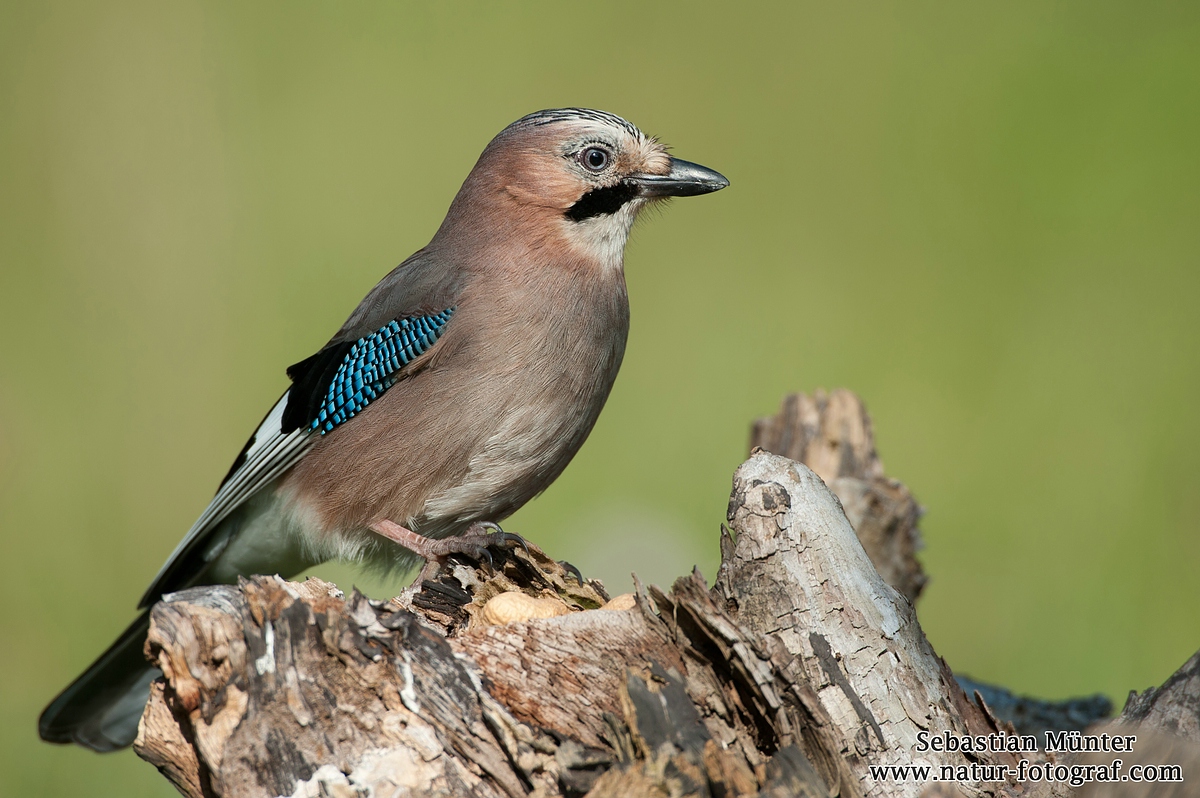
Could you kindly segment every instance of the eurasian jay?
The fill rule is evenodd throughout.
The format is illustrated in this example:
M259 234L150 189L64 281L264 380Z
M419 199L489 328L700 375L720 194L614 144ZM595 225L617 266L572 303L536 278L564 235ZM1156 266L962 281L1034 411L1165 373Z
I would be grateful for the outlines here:
M292 382L240 453L210 504L167 560L140 601L141 615L96 662L49 705L38 722L42 739L108 751L129 745L135 737L151 681L161 674L142 657L151 606L161 595L195 585L236 582L239 575L270 572L288 576L334 558L399 570L458 551L476 556L503 536L495 525L546 488L561 473L591 431L613 384L626 346L629 311L623 268L624 246L639 211L658 198L707 194L729 185L723 175L668 155L664 146L617 115L570 107L533 113L510 125L491 141L465 181L432 241L378 282L323 349L286 370Z

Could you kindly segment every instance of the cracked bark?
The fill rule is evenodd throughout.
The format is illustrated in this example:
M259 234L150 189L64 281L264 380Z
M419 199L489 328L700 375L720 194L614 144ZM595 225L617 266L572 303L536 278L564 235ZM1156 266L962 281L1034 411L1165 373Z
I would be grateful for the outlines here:
M610 600L598 582L582 583L535 547L497 556L494 570L457 560L438 577L386 602L341 593L318 579L299 584L259 575L236 586L202 587L171 594L153 608L147 653L165 672L153 690L135 749L189 796L623 796L916 796L925 785L874 781L870 765L1015 763L1014 754L914 753L919 731L985 734L1011 728L965 694L928 642L903 591L924 583L915 560L917 506L903 486L884 477L870 438L870 422L851 393L793 401L794 407L816 409L816 436L776 422L771 442L826 469L838 500L818 475L799 462L758 450L738 469L721 544L723 562L711 591L698 573L677 580L670 590L638 585L636 595ZM1196 667L1141 699L1142 715L1124 719L1163 730L1186 728ZM967 795L1062 795L1037 784L965 784ZM891 530L870 559L859 540L871 529ZM891 557L885 570L898 592L875 570L881 553ZM884 489L903 501L877 500ZM865 496L853 513L842 508Z

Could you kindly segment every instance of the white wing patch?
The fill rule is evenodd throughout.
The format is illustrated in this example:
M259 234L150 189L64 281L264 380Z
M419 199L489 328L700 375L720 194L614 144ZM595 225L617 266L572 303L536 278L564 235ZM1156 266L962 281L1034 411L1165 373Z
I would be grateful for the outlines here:
M142 600L142 606L157 599L163 588L160 584L177 560L201 542L203 538L251 496L292 467L318 439L306 426L285 435L281 430L281 421L288 397L286 391L255 432L245 452L245 461L224 482L213 499L160 569Z

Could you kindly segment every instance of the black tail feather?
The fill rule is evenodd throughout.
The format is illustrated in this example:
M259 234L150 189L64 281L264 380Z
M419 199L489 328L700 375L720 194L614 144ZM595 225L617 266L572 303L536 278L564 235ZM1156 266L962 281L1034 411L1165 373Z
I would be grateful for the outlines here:
M100 752L114 751L129 746L136 736L140 719L149 695L149 684L162 673L145 660L143 650L149 627L149 610L145 610L90 667L49 704L39 718L39 734L44 741L55 743L76 743Z

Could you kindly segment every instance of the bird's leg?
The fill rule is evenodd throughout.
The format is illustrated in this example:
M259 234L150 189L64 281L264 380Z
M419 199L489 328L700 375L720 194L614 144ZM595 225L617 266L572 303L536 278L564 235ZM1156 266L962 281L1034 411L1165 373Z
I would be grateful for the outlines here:
M425 559L426 563L417 577L417 582L433 578L448 555L460 553L481 561L486 560L490 567L494 565L489 548L513 542L520 543L528 552L528 547L520 536L504 532L497 524L486 522L476 522L470 525L462 535L439 539L428 538L386 519L370 525L371 530L395 542Z

